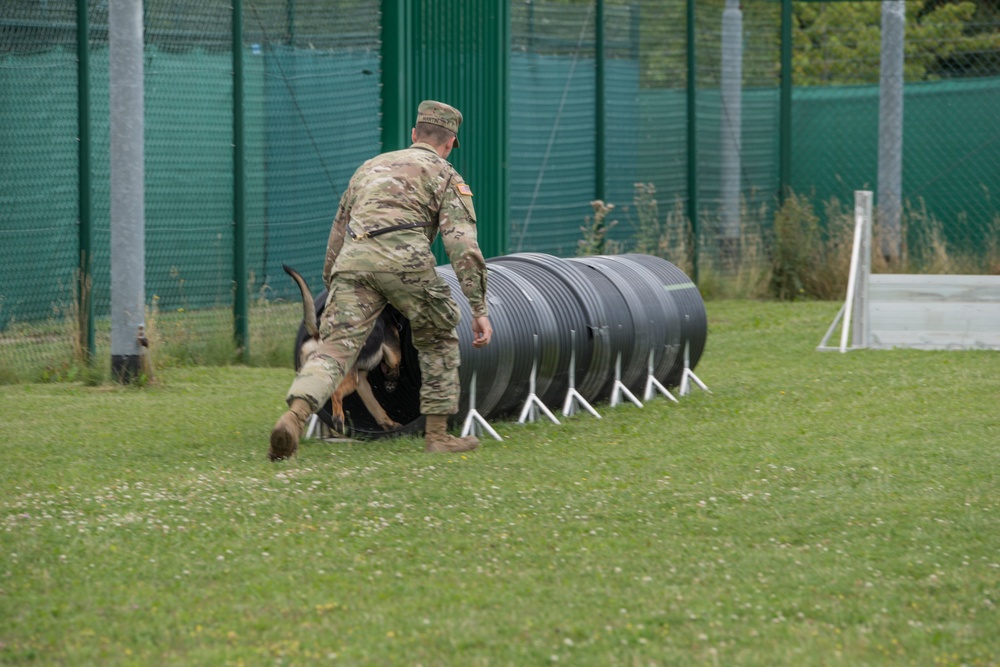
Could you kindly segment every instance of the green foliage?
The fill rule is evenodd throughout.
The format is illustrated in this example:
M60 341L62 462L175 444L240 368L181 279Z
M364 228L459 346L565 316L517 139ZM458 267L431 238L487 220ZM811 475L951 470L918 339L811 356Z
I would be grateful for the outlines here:
M571 665L992 665L1000 653L998 611L1000 535L995 353L893 351L822 354L813 349L837 310L838 303L710 302L708 347L695 371L713 392L614 408L598 403L601 421L584 413L561 424L494 423L503 438L466 455L427 456L416 438L367 443L305 442L297 459L277 465L266 462L267 433L281 410L291 371L240 367L168 369L145 391L70 383L0 386L0 455L6 474L0 476L0 618L4 619L0 664L43 665Z
M55 319L34 325L20 325L7 329L0 338L0 385L29 381L52 382L83 382L93 385L108 382L110 375L110 322L106 319L97 320L95 362L91 367L80 359L76 339L76 315L69 311L62 319ZM227 308L196 310L181 308L166 312L159 309L159 298L154 295L151 306L146 313L146 333L150 346L145 349L147 373L151 381L160 369L197 365L225 366L240 363L233 335L231 310ZM292 368L294 340L303 314L301 304L257 299L250 304L250 364L256 366Z
M881 39L881 2L846 3L842 2L820 3L795 3L795 23L793 27L793 79L797 85L863 84L879 83ZM976 4L968 1L944 3L925 1L906 3L906 11L904 76L907 81L920 81L939 78L941 65L957 54L987 50L1000 51L1000 26L993 26L993 30L981 31L975 23ZM995 67L1000 67L1000 54L994 54ZM989 73L972 71L971 75Z
M906 2L905 54L905 80L921 81L950 76L992 76L1000 73L1000 17L995 3L987 1L921 0ZM793 79L796 85L852 85L878 83L881 42L881 2L793 2ZM640 32L643 86L651 87L683 87L686 81L686 16L684 3L643 2ZM780 30L780 2L744 2L741 7L744 27L744 49L743 76L745 85L775 85L779 76ZM699 85L716 86L719 82L721 43L721 22L725 0L709 0L696 3L697 56Z
M98 386L108 379L107 369L99 365L90 366L77 362L65 362L59 365L46 367L40 371L34 381L46 383L55 382L66 382L70 383L79 382L87 386ZM16 381L16 377L11 379Z
M793 300L801 298L835 299L843 297L853 240L851 220L835 198L827 203L827 226L823 228L810 200L802 195L790 193L774 216L774 243L771 279L771 290L774 297L784 300Z

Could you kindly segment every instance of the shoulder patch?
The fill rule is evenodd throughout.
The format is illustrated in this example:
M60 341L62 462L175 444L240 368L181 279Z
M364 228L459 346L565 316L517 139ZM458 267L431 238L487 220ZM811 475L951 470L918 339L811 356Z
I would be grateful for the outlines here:
M464 183L459 183L455 186L459 194L472 197L473 193L471 189L468 184Z

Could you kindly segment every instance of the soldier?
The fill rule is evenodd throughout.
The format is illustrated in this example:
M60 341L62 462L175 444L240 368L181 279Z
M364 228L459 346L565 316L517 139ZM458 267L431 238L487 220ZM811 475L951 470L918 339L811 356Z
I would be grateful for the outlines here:
M294 455L308 418L323 405L354 363L379 314L389 302L409 320L421 370L420 408L426 417L425 444L426 452L460 452L475 449L479 441L473 436L455 437L447 433L448 416L458 411L460 354L456 328L461 314L446 282L436 273L431 244L438 233L472 310L473 347L488 346L492 336L486 300L487 267L477 242L476 216L470 187L446 159L459 144L457 133L464 116L448 104L428 100L419 105L410 148L373 157L356 170L341 200L329 237L323 276L329 294L320 325L321 347L301 368L285 397L290 409L281 416L271 432L269 458L276 461Z

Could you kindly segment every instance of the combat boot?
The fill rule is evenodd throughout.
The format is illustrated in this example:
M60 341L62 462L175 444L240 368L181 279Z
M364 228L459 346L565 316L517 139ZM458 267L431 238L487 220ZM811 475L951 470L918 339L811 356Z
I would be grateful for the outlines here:
M289 409L278 420L272 430L270 437L270 447L268 456L271 461L275 461L290 458L295 454L307 422L312 413L312 409L306 400L295 398L289 403Z
M474 450L478 447L479 441L476 437L471 435L460 438L450 435L447 430L448 415L427 415L425 431L425 453L456 453Z

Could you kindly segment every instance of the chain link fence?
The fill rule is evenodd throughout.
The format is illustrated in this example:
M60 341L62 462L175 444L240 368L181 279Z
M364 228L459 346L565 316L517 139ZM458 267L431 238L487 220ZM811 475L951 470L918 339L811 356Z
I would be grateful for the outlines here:
M280 267L287 262L318 286L325 240L342 191L356 165L379 150L379 1L343 1L334 6L320 0L244 0L244 96L248 270L250 295L250 345L253 363L289 365L301 310L298 290ZM233 346L234 224L232 3L215 0L146 1L144 19L146 324L155 363L227 363L237 358ZM78 291L80 232L78 150L77 25L75 0L13 0L0 7L0 209L0 379L74 377L79 371ZM108 31L107 3L89 3L89 35L93 281L88 287L97 321L95 357L106 360L110 347L110 205Z
M901 238L894 248L884 243L877 259L883 268L903 272L966 273L997 272L1000 268L997 244L1000 216L995 194L1000 185L1000 129L995 111L1000 106L1000 18L995 3L956 2L936 3L827 2L798 4L795 26L795 95L792 119L794 143L792 188L830 216L853 205L851 190L868 189L877 192L879 234L888 235L887 225L899 226ZM892 177L880 161L880 134L883 145L894 128L899 134L898 156L899 210L891 221L894 193L885 191ZM899 49L901 94L886 94L892 75L885 63L891 62L893 49ZM900 13L898 43L893 44L884 29L894 4ZM880 117L892 119L892 127L880 129Z
M635 0L511 0L509 218L505 222L509 252L645 252L666 257L697 277L705 295L834 297L843 293L853 191L878 188L883 2L793 2L791 106L782 99L782 3L769 0ZM376 0L243 0L247 234L251 363L290 365L299 312L297 291L280 267L294 265L318 292L324 245L340 194L357 164L380 150L380 2ZM233 12L229 0L147 0L145 4L146 292L155 363L227 363L233 360ZM0 9L0 381L79 373L78 293L80 236L76 1L7 0ZM903 47L900 252L875 268L935 272L1000 272L1000 125L1000 9L984 1L906 3ZM85 286L97 317L97 358L109 357L109 107L107 3L88 3L93 283Z

